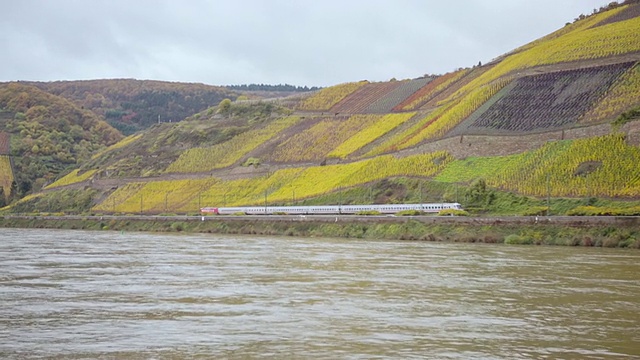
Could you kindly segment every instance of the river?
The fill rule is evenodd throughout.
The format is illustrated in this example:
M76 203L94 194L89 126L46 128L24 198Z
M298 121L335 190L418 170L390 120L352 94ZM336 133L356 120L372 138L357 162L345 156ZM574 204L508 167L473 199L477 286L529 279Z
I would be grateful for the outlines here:
M185 358L364 359L378 358L493 359L562 358L601 359L640 358L640 251L615 249L518 246L312 238L242 236L199 234L165 234L9 229L0 229L0 358L109 359L181 359Z

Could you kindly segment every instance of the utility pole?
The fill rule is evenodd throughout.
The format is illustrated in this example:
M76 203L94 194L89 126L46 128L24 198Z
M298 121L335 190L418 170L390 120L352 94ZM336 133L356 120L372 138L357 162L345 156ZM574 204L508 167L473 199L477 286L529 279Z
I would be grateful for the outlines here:
M165 214L168 210L168 194L170 193L166 192L165 195Z
M140 215L142 215L143 211L143 196L141 193L140 198Z
M550 175L551 174L547 173L547 216L550 216Z
M591 189L589 181L589 174L586 174L585 177L585 181L587 190L586 195L587 199L588 199L592 196L591 193Z
M292 205L295 205L295 188L293 188L292 193Z
M265 216L267 213L267 191L266 189L264 195L265 211Z
M456 203L460 202L458 200L458 187L459 189L457 182L455 185L455 195L456 201L455 199Z

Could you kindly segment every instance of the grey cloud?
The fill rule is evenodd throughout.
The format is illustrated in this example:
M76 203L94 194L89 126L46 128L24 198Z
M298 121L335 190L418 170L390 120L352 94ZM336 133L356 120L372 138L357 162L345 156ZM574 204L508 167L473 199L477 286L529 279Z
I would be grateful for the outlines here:
M0 81L82 79L123 77L222 84L257 83L290 83L302 85L327 85L364 79L375 81L415 77L428 73L440 73L486 61L559 28L581 13L588 13L606 2L591 0L540 1L516 0L422 1L418 0L288 1L242 0L238 1L104 0L24 0L6 2L0 24L0 47L4 50L0 60Z

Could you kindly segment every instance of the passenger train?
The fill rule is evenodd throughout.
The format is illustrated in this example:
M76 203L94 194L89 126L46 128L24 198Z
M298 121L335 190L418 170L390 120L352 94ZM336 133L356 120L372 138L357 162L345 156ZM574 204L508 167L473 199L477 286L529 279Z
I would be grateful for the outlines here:
M411 210L415 210L427 213L437 213L442 210L449 209L462 210L460 203L427 203L425 204L393 204L371 205L356 205L302 206L265 206L243 207L207 207L201 208L201 213L206 214L227 215L243 213L249 215L293 214L300 215L348 214L357 214L363 212L376 211L382 214L394 214L401 211Z

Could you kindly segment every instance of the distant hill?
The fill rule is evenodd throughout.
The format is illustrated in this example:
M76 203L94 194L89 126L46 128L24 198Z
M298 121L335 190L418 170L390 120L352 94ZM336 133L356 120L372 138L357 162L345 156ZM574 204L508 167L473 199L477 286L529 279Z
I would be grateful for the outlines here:
M640 93L640 2L633 0L621 5L609 5L533 42L524 45L487 63L457 70L444 75L385 82L351 82L283 98L228 101L204 109L178 124L157 124L98 153L32 199L21 203L20 210L47 206L47 199L68 197L66 191L75 191L93 197L91 211L131 213L197 212L200 205L313 204L407 202L434 201L456 201L475 212L539 214L546 210L566 214L581 206L594 213L613 213L606 205L628 208L640 204ZM51 210L90 211L68 205L59 205Z
M226 98L233 100L239 96L238 92L226 88L193 83L183 83L128 79L110 79L106 80L39 82L28 83L48 92L66 98L81 108L90 110L101 116L110 124L126 135L130 134L159 122L176 122L194 114L216 105L222 100Z

